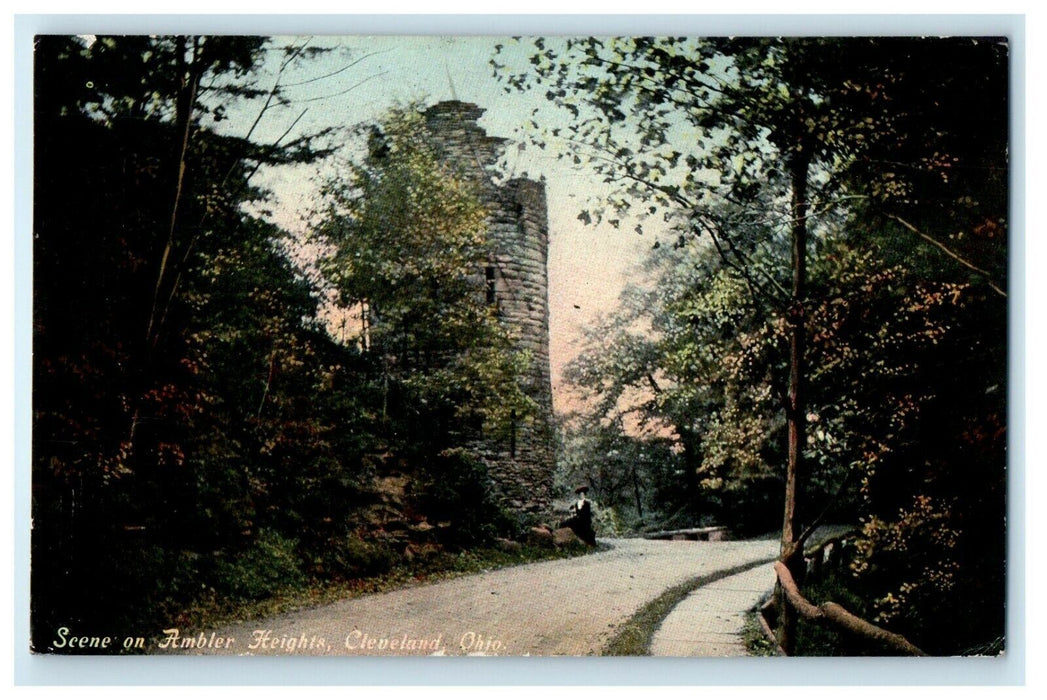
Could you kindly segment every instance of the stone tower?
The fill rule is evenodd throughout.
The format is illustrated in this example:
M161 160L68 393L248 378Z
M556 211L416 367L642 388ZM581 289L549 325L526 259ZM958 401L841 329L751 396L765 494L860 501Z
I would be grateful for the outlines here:
M487 303L497 306L499 318L511 332L519 348L528 352L532 362L521 382L523 389L539 408L536 416L514 422L506 439L483 439L476 448L487 464L502 503L516 510L535 512L548 510L552 493L554 461L552 400L549 354L549 315L547 262L548 240L547 210L544 184L528 179L513 179L500 184L495 182L495 166L507 139L488 136L477 122L485 110L473 104L447 100L431 107L423 113L440 158L478 187L479 195L488 212L487 227L490 250L486 268L482 272Z

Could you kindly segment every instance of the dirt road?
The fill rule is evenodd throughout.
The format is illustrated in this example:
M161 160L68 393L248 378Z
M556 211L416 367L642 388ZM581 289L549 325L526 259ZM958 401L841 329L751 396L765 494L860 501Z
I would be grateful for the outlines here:
M618 625L666 589L687 579L776 556L779 544L771 540L736 542L677 542L630 539L605 541L612 549L579 558L534 563L346 601L217 630L195 637L196 647L190 653L213 654L400 655L586 655L599 653Z

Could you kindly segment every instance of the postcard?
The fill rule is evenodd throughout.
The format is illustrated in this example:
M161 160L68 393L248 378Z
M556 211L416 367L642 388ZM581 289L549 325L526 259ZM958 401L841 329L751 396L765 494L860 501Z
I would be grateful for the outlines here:
M1000 656L1010 647L1006 629L1011 42L995 36L283 36L37 35L34 46L31 648L36 654L362 656Z

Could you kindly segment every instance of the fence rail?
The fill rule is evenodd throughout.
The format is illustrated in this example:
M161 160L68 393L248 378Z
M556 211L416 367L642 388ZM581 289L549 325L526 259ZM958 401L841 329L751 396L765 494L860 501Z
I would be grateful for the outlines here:
M875 625L851 613L837 603L829 602L818 605L813 604L803 596L787 566L782 561L776 561L774 567L782 594L779 605L787 605L796 611L801 617L827 627L846 632L870 643L906 656L928 656L925 652L901 635L889 631ZM832 544L838 548L841 543L840 538L834 538L816 549L813 556L809 558L816 568L820 568L824 559L826 545ZM761 627L779 654L785 654L765 619L762 610L760 614Z
M915 656L926 656L926 653L902 636L879 627L854 615L838 604L829 602L816 606L802 596L791 574L785 564L779 561L773 565L788 603L804 618L848 632L872 642L879 644L904 655Z

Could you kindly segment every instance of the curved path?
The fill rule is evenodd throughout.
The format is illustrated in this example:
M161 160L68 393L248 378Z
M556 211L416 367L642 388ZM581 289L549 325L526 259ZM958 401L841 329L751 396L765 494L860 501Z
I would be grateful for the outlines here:
M724 656L748 656L743 636L747 620L747 612L757 606L773 588L777 579L771 563L712 582L695 590L672 610L653 636L650 652L654 656L722 657Z
M188 653L233 654L383 655L597 655L621 623L668 588L698 576L776 556L779 544L772 540L728 542L679 542L630 539L605 541L612 549L581 557L535 563L350 600L221 629L200 636L201 645Z

